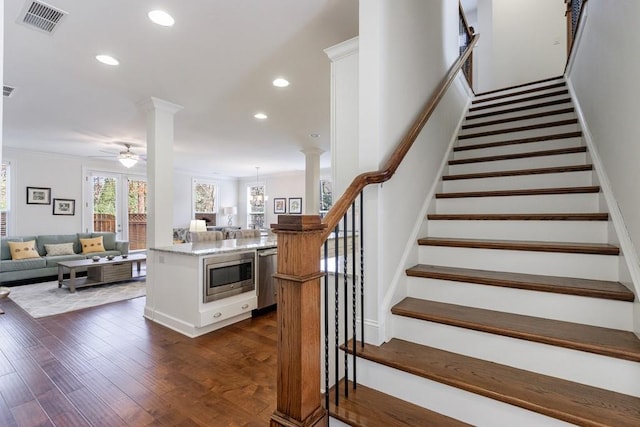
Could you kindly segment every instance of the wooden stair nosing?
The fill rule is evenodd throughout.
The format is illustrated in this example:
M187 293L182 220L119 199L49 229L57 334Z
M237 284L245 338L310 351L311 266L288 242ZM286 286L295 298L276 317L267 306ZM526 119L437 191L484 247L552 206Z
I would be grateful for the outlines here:
M490 94L499 92L503 91L512 90L520 88L537 84L540 84L555 80L563 79L563 83L564 81L563 76L556 76L558 77L553 77L536 81L526 83L507 87L502 88L484 92L476 94L476 97L489 95Z
M503 141L498 141L489 143L485 143L461 146L454 147L453 151L456 152L487 148L491 148L503 146L539 142L562 139L582 137L582 131L577 131L575 132L571 132L539 136Z
M527 158L553 156L557 155L572 154L584 153L588 150L586 146L580 146L578 147L573 147L549 150L545 150L511 154L507 154L488 156L471 158L451 160L447 163L450 165L456 165L474 163L478 163L494 161L510 160Z
M461 129L469 129L481 127L488 126L503 124L507 123L533 119L552 116L571 113L575 112L575 108L571 107L558 110L549 111L508 118L478 123L461 125Z
M469 107L469 112L473 112L487 109L499 107L538 100L552 97L564 95L568 95L569 91L567 89L563 90L521 98L499 102L487 105L482 105L474 107Z
M564 99L550 101L536 104L508 108L503 110L499 110L482 113L475 114L471 114L466 116L466 120L474 120L478 119L497 115L514 113L518 112L547 107L564 104L571 103L571 98L562 98Z
M640 340L632 332L530 316L509 313L407 297L392 308L392 313L397 315L509 337L577 350L640 363Z
M427 220L442 221L452 220L459 221L608 221L609 215L606 213L547 213L525 214L507 213L509 214L427 214Z
M329 415L353 427L400 426L412 427L419 425L428 425L446 427L464 427L470 425L441 414L359 384L355 390L350 380L347 385L349 389L349 398L345 397L344 390L345 386L343 378L337 386L330 388L330 400ZM334 406L336 389L340 396L339 406Z
M484 249L506 250L540 252L567 253L596 255L619 256L619 248L615 246L607 244L564 242L528 241L477 239L445 238L426 237L418 239L418 245L425 246L433 246Z
M640 423L640 399L627 395L576 383L466 356L394 338L378 347L367 344L358 355L368 360L434 381L571 423L589 427L637 427Z
M487 172L449 175L445 175L442 177L443 181L448 181L468 179L479 179L499 177L533 175L559 173L566 173L588 171L593 170L593 165L589 164L583 165L563 166L546 168L524 169Z
M494 101L500 99L516 96L525 95L523 94L533 93L545 90L549 90L566 86L565 81L545 86L541 86L534 88L504 94L486 98L480 99L474 99L471 104L479 104L485 102ZM476 98L479 96L477 94Z
M619 282L552 276L471 269L453 267L426 265L420 264L406 270L407 276L477 284L509 288L587 297L629 302L634 302L635 294Z
M458 136L458 140L463 140L476 138L488 136L498 135L508 133L513 133L555 127L578 124L578 119L567 119L558 121L548 122L512 128L501 129L470 134L460 135Z
M546 188L525 189L505 190L483 191L436 193L435 198L440 199L465 198L488 197L500 197L523 196L551 195L566 194L591 194L600 192L600 186L587 186L585 187Z

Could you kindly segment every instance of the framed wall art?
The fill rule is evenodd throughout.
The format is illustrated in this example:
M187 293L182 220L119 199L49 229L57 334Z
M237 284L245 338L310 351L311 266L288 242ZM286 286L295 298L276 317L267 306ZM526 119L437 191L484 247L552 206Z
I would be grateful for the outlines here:
M30 204L51 205L51 188L37 187L27 187L27 193L26 197L27 199L26 203Z
M53 215L75 215L75 199L57 199L53 198Z
M286 214L286 199L284 198L274 198L274 214Z
M302 212L302 198L290 198L288 199L289 203L289 213L292 214L301 214Z

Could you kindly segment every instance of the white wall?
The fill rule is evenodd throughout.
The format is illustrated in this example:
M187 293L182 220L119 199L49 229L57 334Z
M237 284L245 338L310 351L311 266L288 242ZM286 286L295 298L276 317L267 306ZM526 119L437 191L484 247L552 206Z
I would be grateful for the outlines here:
M68 234L80 232L82 228L82 193L83 167L110 172L146 175L144 165L140 164L126 170L116 162L95 160L86 158L14 149L4 148L4 160L11 161L12 172L11 191L11 210L9 228L9 235L28 235L61 233ZM173 224L177 227L187 227L192 216L192 176L185 171L174 172L174 189ZM72 216L52 215L52 205L26 205L26 186L41 187L48 187L52 189L52 198L76 199L76 214ZM205 178L218 184L220 207L237 205L238 182L235 178L196 176L200 178ZM226 224L226 219L219 216L217 222Z
M547 78L562 75L566 61L566 20L565 16L566 6L562 0L478 0L478 24L476 30L481 34L477 54L474 58L474 64L478 71L475 89L479 93L495 89Z
M382 166L406 132L421 108L457 57L458 51L458 3L445 0L434 1L410 0L373 0L360 3L360 86L359 134L360 138L360 172L374 170ZM366 288L370 290L367 296L365 317L368 324L383 330L386 311L381 302L394 281L405 268L403 256L422 219L423 208L430 192L439 179L438 172L468 100L460 85L455 84L423 131L394 177L384 185L372 186L365 191ZM408 255L407 264L417 260L417 253Z
M274 214L274 198L286 198L297 197L303 198L303 206L304 204L305 182L305 171L266 175L259 175L259 183L266 186L266 206L265 227L270 228L272 224L277 223L278 214ZM238 214L237 218L240 224L243 228L247 228L247 188L256 184L256 177L249 178L240 179L238 185ZM320 174L320 180L331 180L331 171L328 169L321 169ZM288 212L288 203L287 205L287 214Z
M640 122L637 117L640 67L640 39L635 28L640 14L640 3L636 0L601 0L589 2L583 35L577 47L575 58L568 76L586 121L587 126L600 157L636 252L640 247L640 200L638 186L640 179L640 145L637 138L640 133Z

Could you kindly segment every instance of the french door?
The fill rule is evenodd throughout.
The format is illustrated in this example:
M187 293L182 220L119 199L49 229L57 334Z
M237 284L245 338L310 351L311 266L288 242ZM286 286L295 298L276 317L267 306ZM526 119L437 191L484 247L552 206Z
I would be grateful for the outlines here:
M146 177L91 170L85 174L85 207L84 228L86 232L115 232L118 240L124 240L129 241L130 250L146 249L147 202L147 194Z

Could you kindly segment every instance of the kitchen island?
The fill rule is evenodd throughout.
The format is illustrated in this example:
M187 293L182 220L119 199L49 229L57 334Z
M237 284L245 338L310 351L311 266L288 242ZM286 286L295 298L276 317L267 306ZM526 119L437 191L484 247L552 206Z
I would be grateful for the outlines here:
M144 314L146 318L190 337L196 337L250 317L252 310L257 307L257 275L256 268L258 251L276 247L276 236L246 239L232 239L203 243L187 243L149 249L147 257L147 294ZM213 295L208 291L207 281L211 281L210 275L211 265L232 265L226 258L253 259L251 279L244 277L243 287L226 286L233 289ZM253 289L245 291L249 280L253 280ZM248 274L249 269L245 268L243 274Z

